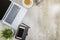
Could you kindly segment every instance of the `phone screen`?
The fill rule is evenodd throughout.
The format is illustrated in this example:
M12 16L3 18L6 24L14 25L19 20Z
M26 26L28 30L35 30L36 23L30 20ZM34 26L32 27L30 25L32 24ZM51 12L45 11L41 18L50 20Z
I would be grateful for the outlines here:
M22 37L24 30L25 29L19 28L16 36L18 37Z

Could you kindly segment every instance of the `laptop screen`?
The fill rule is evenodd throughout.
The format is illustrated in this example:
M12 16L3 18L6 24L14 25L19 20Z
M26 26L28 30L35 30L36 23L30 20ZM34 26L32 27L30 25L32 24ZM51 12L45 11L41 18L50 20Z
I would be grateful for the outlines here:
M1 20L8 8L11 2L12 1L6 0L0 0L0 20Z

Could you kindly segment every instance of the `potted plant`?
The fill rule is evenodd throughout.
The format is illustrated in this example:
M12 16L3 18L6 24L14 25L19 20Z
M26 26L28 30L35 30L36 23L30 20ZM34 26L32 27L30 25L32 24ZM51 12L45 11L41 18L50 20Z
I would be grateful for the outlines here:
M1 37L5 40L10 40L13 36L14 35L12 30L10 29L5 29L1 31Z

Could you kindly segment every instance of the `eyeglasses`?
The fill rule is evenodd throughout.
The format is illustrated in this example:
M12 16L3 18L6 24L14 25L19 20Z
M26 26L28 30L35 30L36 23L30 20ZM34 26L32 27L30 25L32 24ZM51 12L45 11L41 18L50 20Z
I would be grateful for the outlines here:
M34 0L34 1L36 5L40 4L43 0Z

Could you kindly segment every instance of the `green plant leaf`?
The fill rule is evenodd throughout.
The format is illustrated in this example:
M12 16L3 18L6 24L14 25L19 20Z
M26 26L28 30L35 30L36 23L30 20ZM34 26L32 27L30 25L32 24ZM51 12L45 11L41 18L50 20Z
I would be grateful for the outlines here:
M2 37L7 38L5 39L12 38L13 37L13 33L11 29L6 29L2 31Z

